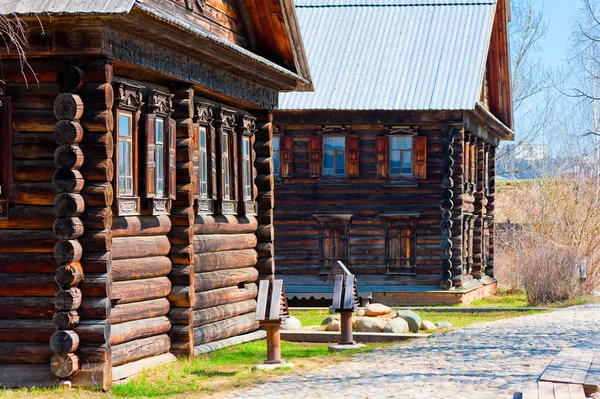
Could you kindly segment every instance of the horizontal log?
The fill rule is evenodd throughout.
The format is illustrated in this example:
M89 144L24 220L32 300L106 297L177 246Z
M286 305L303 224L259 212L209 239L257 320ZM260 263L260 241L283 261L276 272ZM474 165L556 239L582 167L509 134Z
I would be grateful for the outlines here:
M168 298L172 306L177 307L189 307L193 305L194 297L192 288L188 285L183 286L173 286Z
M273 161L271 157L260 157L255 160L254 165L258 174L261 175L272 175L274 172L274 168Z
M168 238L165 236L155 236L153 237L121 237L113 238L112 249L112 255L114 260L122 259L161 256L166 256L170 250L170 244Z
M90 207L89 204L86 204L86 209L84 214L80 216L80 218L86 230L111 230L112 226L113 216L113 212L111 207Z
M51 370L57 377L62 378L66 378L76 373L79 369L79 358L77 355L70 353L57 353L52 357L51 362Z
M118 217L114 219L112 229L113 237L147 236L164 235L168 234L171 228L171 222L168 215L162 215L158 216L142 216Z
M255 266L258 260L258 255L254 249L243 249L241 250L237 250L200 254L194 255L194 269L195 273L200 273L214 271L250 267Z
M7 388L31 388L48 387L56 385L58 383L58 379L50 370L49 364L45 363L46 364L26 364L16 365L14 364L0 365L0 386Z
M173 323L186 324L193 324L195 327L207 324L226 319L243 314L255 312L256 308L256 302L253 298L242 302L217 306L201 310L184 312L175 312L179 309L174 309L169 313L169 317Z
M4 92L11 96L12 107L15 109L52 109L55 99L60 93L56 84L50 83L40 83L27 85L20 83L11 83L6 84ZM2 68L7 68L4 64ZM2 79L6 79L4 75Z
M80 341L79 337L74 331L70 330L59 330L54 333L51 337L50 342L50 346L51 350L55 353L73 353L78 349Z
M79 324L74 330L80 338L80 342L88 344L89 343L105 343L109 340L111 333L111 326L110 321L106 320L82 320Z
M82 141L84 135L83 128L80 123L76 121L66 120L59 120L56 124L53 131L55 140L59 145L68 144L73 144L78 143Z
M56 284L54 280L54 275L50 274L0 274L0 296L37 296L48 297L53 296L56 291Z
M259 242L256 247L256 249L257 253L260 258L270 258L274 256L274 247L273 243L269 242L265 243Z
M86 109L110 110L113 106L114 100L114 91L112 85L109 83L87 83L83 89L78 94L82 100Z
M274 195L272 191L271 191L264 193L260 193L257 197L257 201L259 210L259 214L262 210L273 209L275 204Z
M66 93L61 93L56 97L54 104L54 113L55 117L59 120L63 119L74 120L79 120L83 116L84 108L83 102L81 98L76 94Z
M78 285L81 290L84 298L95 297L110 298L112 292L113 286L112 277L110 273L102 274L93 274L87 273L83 281Z
M56 216L51 206L33 206L17 205L9 208L9 219L0 219L0 229L51 229ZM0 268L2 264L0 260Z
M258 158L256 159L261 159L267 158L272 156L271 143L270 141L262 141L257 140L254 145L254 149Z
M12 138L13 140L13 145L12 152L15 159L53 160L54 152L57 145L51 134L45 133L14 133Z
M32 160L29 159L25 160L14 160L12 164L13 174L13 180L21 182L47 182L52 180L55 168L54 162L49 160Z
M125 342L129 342L134 340L167 333L171 329L171 324L168 318L164 316L154 318L138 320L119 324L112 326L110 341L110 345L117 345Z
M227 215L223 216L204 215L200 216L196 216L194 222L194 233L197 235L220 234L243 234L255 232L258 226L257 219L253 216L239 216Z
M0 319L52 319L55 311L54 300L54 296L50 297L0 297Z
M50 230L0 230L0 253L27 253L52 252L56 239L52 231Z
M33 205L37 206L42 205L53 205L56 194L56 192L51 182L44 183L42 182L27 182L25 183L15 182L13 189L13 199L15 204L28 205Z
M51 320L12 320L0 320L0 342L34 342L47 343L52 335L56 330Z
M53 132L56 121L53 111L49 110L15 110L12 114L12 129L16 132Z
M86 110L80 122L83 127L86 131L95 132L111 132L114 128L114 118L112 110L98 110L90 109Z
M164 298L151 300L133 303L116 305L111 311L110 320L112 325L131 321L158 317L167 315L170 308L169 301Z
M257 186L259 190L263 192L267 192L273 190L274 184L274 179L273 175L258 175L256 179L255 180L255 185Z
M170 353L164 353L164 354L157 356L146 358L119 366L113 368L112 372L112 376L115 381L123 380L134 375L141 373L143 370L174 362L176 361L176 357Z
M77 352L82 364L89 363L102 363L110 361L110 352L111 348L109 344L106 343L102 344L97 343L95 344L87 344L81 343Z
M171 262L169 258L162 256L157 257L126 259L113 261L112 268L112 273L114 281L121 281L142 279L147 278L167 276L171 270Z
M84 231L84 226L80 219L76 217L72 218L62 218L56 219L53 225L53 232L56 238L64 240L68 240L75 239L83 235Z
M261 258L256 265L256 269L257 269L261 276L266 275L274 274L275 272L275 262L274 258Z
M195 292L207 291L219 288L234 286L236 286L241 283L249 283L256 282L258 278L258 273L257 269L253 267L243 268L231 270L214 271L197 274L195 275L194 284Z
M58 263L69 263L81 260L82 254L82 248L80 244L77 240L62 240L58 241L54 247L54 257Z
M113 367L136 361L148 357L161 355L169 351L171 342L169 336L165 334L156 336L140 339L118 345L114 345L111 349L111 358Z
M259 206L259 213L257 217L258 223L264 225L273 224L274 219L273 214L273 209L266 209L260 208L260 204Z
M75 328L79 325L80 321L80 317L77 311L59 311L54 313L52 320L56 328L62 330L70 330Z
M174 206L171 210L170 216L173 226L183 227L185 230L194 224L195 216L195 210L192 206L184 207L180 207ZM171 230L174 231L175 229Z
M112 252L107 252L91 253L87 252L81 260L81 262L84 272L89 273L111 273L112 257Z
M99 207L103 208L112 206L114 197L113 185L109 182L104 183L86 183L85 187L81 190L81 195L85 201L86 207Z
M88 159L82 166L79 170L86 181L90 181L107 182L113 180L114 172L114 165L112 159L103 159L99 160L93 159Z
M194 345L201 345L210 342L227 338L257 330L259 325L255 318L254 312L243 315L234 317L217 322L194 328Z
M71 287L76 285L83 280L84 274L80 262L72 262L74 263L63 264L59 266L56 270L55 275L55 279L58 284L67 289Z
M3 353L0 357L0 364L35 364L50 363L53 353L47 342L43 343L36 343L28 342L24 343L20 342L0 342L0 353Z
M54 153L54 162L56 167L59 168L63 167L73 169L79 169L84 161L84 155L81 149L78 144L63 144L56 149Z
M170 250L169 257L174 265L184 265L188 266L194 262L194 250L193 245L173 245Z
M79 240L84 252L106 252L112 250L112 233L110 230L94 231L90 231L88 230Z
M70 378L73 387L83 387L87 388L94 387L107 391L110 389L112 382L112 376L110 362L107 361L103 363L85 363L81 361L80 368L76 374Z
M221 288L209 291L201 292L195 294L194 310L204 309L210 307L234 303L240 302L256 298L258 290L256 284L252 283L253 284L245 284L244 288L234 287Z
M101 320L110 318L112 314L111 305L109 298L105 297L84 297L80 306L77 311L80 316L85 320Z
M123 304L167 297L171 290L171 281L166 277L159 277L157 278L153 278L137 280L115 282L113 285L113 289L111 299L114 303Z
M255 247L257 243L257 237L253 234L232 234L230 235L210 235L206 236L196 235L194 238L194 252L197 254L213 252L227 251L232 250L251 249Z
M83 177L79 171L68 168L60 168L56 169L52 177L52 185L57 192L79 193L84 187L85 181Z
M57 310L63 311L67 311L76 310L80 307L82 300L82 293L80 289L76 287L72 287L66 290L62 289L58 290L55 296L54 303Z
M53 203L54 207L54 211L57 217L77 217L81 215L85 210L85 202L82 196L78 194L68 193L60 193L54 198Z
M260 225L257 230L256 235L257 239L261 242L273 242L275 237L274 229L274 225Z
M80 146L86 159L89 160L95 159L96 160L109 159L113 157L114 153L114 146L113 137L111 133L107 133L103 135L99 135L89 134L98 137L98 140L103 140L94 142L93 139L85 139L84 137L84 142L80 143Z

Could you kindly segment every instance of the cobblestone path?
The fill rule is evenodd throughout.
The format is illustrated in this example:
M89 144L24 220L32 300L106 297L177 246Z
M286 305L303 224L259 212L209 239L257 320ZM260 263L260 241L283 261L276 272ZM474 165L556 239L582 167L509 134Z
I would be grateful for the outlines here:
M430 338L392 347L384 348L368 354L358 355L348 361L307 373L292 373L272 382L259 385L248 391L237 394L236 398L378 398L461 399L520 398L520 391L523 382L536 380L555 355L564 347L575 346L600 350L600 304L591 304L554 311L550 313L531 315L488 323L481 323Z

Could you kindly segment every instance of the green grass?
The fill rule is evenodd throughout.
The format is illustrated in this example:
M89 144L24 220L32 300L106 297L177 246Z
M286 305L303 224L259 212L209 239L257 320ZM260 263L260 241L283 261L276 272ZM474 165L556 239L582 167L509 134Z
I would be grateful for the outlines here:
M499 289L497 294L488 298L483 299L472 302L470 305L462 305L468 307L474 307L515 308L521 308L530 306L528 302L526 293L524 291L516 290Z

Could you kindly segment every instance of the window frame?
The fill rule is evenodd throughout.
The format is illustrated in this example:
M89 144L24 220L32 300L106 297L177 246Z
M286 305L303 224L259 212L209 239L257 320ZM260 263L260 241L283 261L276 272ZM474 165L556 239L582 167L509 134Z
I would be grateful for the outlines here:
M402 214L386 214L380 216L384 220L385 238L385 258L386 274L413 276L417 276L417 223L420 213L404 213ZM412 250L408 258L402 255L404 252L402 246L403 238L407 238L410 242ZM406 260L410 263L408 267L396 264L401 263ZM410 230L410 234L403 234L405 230ZM391 256L397 253L400 254L400 259L396 256ZM397 252L393 247L398 246Z
M414 150L414 134L404 134L400 135L398 134L394 134L389 136L388 141L389 148L388 165L389 170L388 177L389 180L415 180ZM395 150L400 152L400 170L402 170L403 153L408 150L404 149L394 149L392 145L394 138L403 138L406 137L410 137L410 156L411 174L402 174L404 173L394 174L392 171L392 154Z
M140 198L138 194L138 139L139 121L143 104L142 99L142 87L125 82L116 82L118 96L115 100L116 106L114 111L115 115L116 125L114 130L115 142L116 143L113 158L116 172L113 178L116 196L115 207L117 216L140 215ZM123 111L131 115L131 138L132 146L131 151L132 173L132 191L130 195L120 193L121 189L119 184L120 172L120 163L119 159L120 155L119 144L119 117Z
M12 169L12 101L10 97L1 96L0 99L0 220L9 218L9 206L12 199L13 176ZM0 90L0 95L4 94Z
M239 198L238 213L245 215L258 215L258 207L256 202L255 191L254 167L255 155L253 145L255 138L256 125L255 124L256 118L246 114L240 114L238 117L238 124L239 150L237 168L239 169L238 173L239 183ZM248 154L244 153L245 142L247 144Z
M314 216L318 224L319 236L319 274L324 275L328 275L337 259L343 262L346 267L350 267L351 263L350 242L350 236L349 232L353 214L315 214ZM343 252L340 258L335 257L338 251L334 250L331 259L327 258L325 244L328 239L332 239L337 250L339 247L335 244L336 240L340 240L342 245ZM326 263L330 260L330 264Z
M151 89L148 93L148 98L145 117L146 122L145 139L146 156L144 165L146 169L145 183L146 189L146 196L149 212L153 215L167 215L170 213L171 203L176 193L176 188L171 187L175 179L171 178L172 158L176 148L172 148L176 143L175 137L170 137L175 134L174 121L170 118L173 112L172 101L174 95ZM162 193L159 193L159 189L158 184L160 179L158 167L158 153L159 147L157 141L157 124L160 117L162 120L163 137L162 170L162 180L163 186ZM150 183L148 179L154 179Z
M321 178L331 180L341 179L345 179L348 177L347 156L347 152L346 139L347 135L344 133L335 132L330 134L323 134L322 147ZM325 174L325 160L327 152L326 148L327 144L327 139L333 139L335 138L339 138L343 139L343 150L334 149L329 151L333 151L333 163L332 167L334 171L332 175ZM337 164L337 153L343 153L343 160L344 174L335 174Z
M282 165L281 158L281 139L283 135L279 132L274 134L271 142L272 144L272 150L273 170L273 174L275 179L280 179L282 178L281 174L282 170L281 169ZM278 142L277 149L275 144L276 140ZM277 154L277 158L276 155L274 155Z
M194 139L195 147L194 162L195 172L194 181L195 187L196 213L199 215L212 215L215 211L215 203L217 199L217 190L216 139L215 134L212 104L205 102L197 101L195 104L196 111L194 129ZM205 132L205 149L201 147L200 133L203 129ZM206 175L206 193L202 189L204 172ZM203 153L206 157L206 163L201 162ZM205 166L206 170L202 167Z
M235 127L235 120L236 111L220 108L218 114L215 124L218 137L218 157L219 183L218 198L219 211L221 215L238 215L238 186L237 182L238 178L237 159L237 135Z

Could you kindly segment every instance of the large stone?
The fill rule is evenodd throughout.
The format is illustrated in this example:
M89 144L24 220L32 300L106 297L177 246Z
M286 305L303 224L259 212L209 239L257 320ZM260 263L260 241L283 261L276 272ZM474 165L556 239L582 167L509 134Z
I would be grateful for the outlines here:
M341 331L341 325L339 320L332 320L331 323L328 324L325 330L328 331Z
M449 322L439 322L434 324L439 328L451 328L454 326Z
M376 318L368 317L364 317L356 321L355 327L357 331L362 332L382 332L387 323L383 320Z
M338 315L333 315L335 316L330 316L326 318L322 321L321 325L327 325L331 324L332 321L337 320L339 321L340 320L340 316Z
M358 317L362 317L365 316L365 311L364 309L360 309L356 312L356 316Z
M404 319L408 324L411 332L416 333L419 331L421 324L421 317L414 312L410 310L399 310L396 317Z
M282 322L281 329L283 330L287 330L291 331L300 330L302 329L302 326L300 320L292 316L290 316L283 324Z
M422 320L421 325L421 329L427 331L433 331L437 329L436 325L432 322L427 320Z
M401 318L397 318L390 320L385 326L382 332L389 333L402 334L410 332L409 331L409 326L407 322L403 319Z
M388 307L382 304L370 304L366 307L365 311L365 315L370 317L377 316L385 315L390 314L392 310Z

